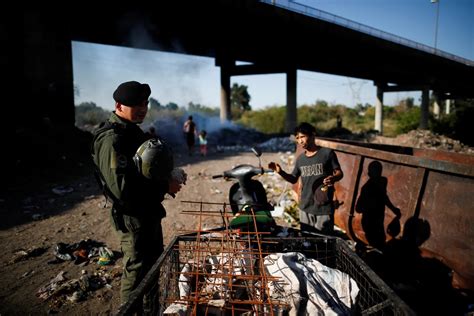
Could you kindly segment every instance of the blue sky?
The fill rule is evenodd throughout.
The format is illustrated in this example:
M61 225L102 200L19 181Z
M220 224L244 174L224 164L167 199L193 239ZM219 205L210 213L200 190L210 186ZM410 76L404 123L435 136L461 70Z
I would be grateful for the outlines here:
M219 107L220 98L219 77L219 69L211 58L118 47L80 42L72 42L74 81L80 92L74 103L93 102L106 109L112 110L114 105L112 94L117 85L124 81L135 80L151 84L152 96L163 104L174 102L181 106L186 106L190 101L212 107ZM297 0L296 2L414 41L433 47L435 46L436 15L439 4L438 32L436 44L438 49L474 61L474 0L441 0L437 3L433 3L429 0ZM319 99L334 104L342 104L353 106L358 103L368 103L375 104L375 88L372 81L301 71L297 73L297 105L310 104ZM231 78L231 84L236 83L247 85L252 98L250 103L253 109L261 109L267 106L286 104L286 77L283 73L270 75L236 76ZM393 105L408 97L415 97L415 103L419 104L420 92L384 93L385 105Z

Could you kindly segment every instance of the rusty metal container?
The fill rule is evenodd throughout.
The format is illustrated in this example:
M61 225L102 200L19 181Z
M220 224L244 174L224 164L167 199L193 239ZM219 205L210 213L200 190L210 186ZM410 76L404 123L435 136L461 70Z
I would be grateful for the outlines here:
M452 285L457 288L474 289L474 156L443 151L422 149L340 140L318 138L316 142L320 146L331 148L336 152L344 173L344 178L336 184L336 199L338 204L335 215L335 224L345 231L350 238L358 242L367 243L367 235L362 222L362 214L357 211L358 203L364 186L369 180L368 167L377 165L385 186L385 197L389 202L382 208L383 216L383 229L386 243L392 238L387 232L387 226L397 216L391 211L392 207L398 208L401 212L399 237L403 234L405 224L410 218L423 219L429 226L429 231L423 233L425 240L419 245L423 256L436 258L453 270ZM369 200L381 197L369 196ZM298 148L297 155L301 152Z

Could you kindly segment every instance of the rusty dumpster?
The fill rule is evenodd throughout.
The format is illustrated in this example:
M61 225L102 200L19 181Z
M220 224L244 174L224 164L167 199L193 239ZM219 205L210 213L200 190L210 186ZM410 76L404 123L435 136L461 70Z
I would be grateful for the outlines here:
M384 193L372 192L369 201L378 198L373 194L386 194L387 205L382 210L384 241L389 241L392 237L386 233L389 225L397 217L391 208L400 209L401 215L399 219L401 235L407 222L414 218L423 220L429 227L429 232L419 232L425 239L420 246L423 256L434 257L440 260L453 271L452 284L454 288L474 289L474 156L437 150L432 150L341 140L318 138L316 141L319 146L335 149L345 176L335 187L337 207L335 215L335 224L346 232L351 239L361 243L368 243L369 234L363 224L363 216L359 211L364 189L370 181L370 170L375 166L385 184Z

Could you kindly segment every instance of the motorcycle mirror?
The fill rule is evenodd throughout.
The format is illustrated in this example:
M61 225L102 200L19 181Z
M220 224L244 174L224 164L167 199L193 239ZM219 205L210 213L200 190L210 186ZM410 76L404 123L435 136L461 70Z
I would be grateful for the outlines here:
M261 167L261 161L260 157L262 154L262 150L261 152L260 148L256 147L252 147L251 149L254 154L258 157L259 161L259 167Z
M260 157L262 155L262 151L257 147L252 147L251 149L254 154L258 157Z

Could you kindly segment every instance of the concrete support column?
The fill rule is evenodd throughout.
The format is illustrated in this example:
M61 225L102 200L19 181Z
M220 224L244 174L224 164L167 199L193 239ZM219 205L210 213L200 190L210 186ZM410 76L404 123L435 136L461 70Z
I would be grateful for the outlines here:
M436 119L439 119L440 115L440 107L438 94L434 91L433 92L433 97L434 101L433 106L433 114Z
M286 114L285 131L289 133L293 133L296 126L297 120L297 72L296 68L286 72L287 80L287 103Z
M19 54L23 59L20 69L23 69L24 82L22 99L27 101L28 110L23 114L26 121L30 119L32 124L40 122L49 122L52 126L60 128L65 127L74 127L75 116L71 41L68 29L69 22L65 16L59 16L53 13L33 10L23 13L23 27L18 29L23 30L23 47L18 48L25 54Z
M420 124L419 127L421 129L428 129L429 106L429 89L425 87L422 91L421 110Z
M451 99L448 99L444 102L446 102L446 110L445 112L448 116L450 113L451 103Z
M375 106L375 124L374 129L378 131L380 135L383 135L383 95L384 91L382 87L379 85L377 85L377 98Z
M221 65L220 78L220 86L221 84L220 93L220 120L222 124L231 120L231 113L230 94L231 90L230 85L230 73L226 64Z

